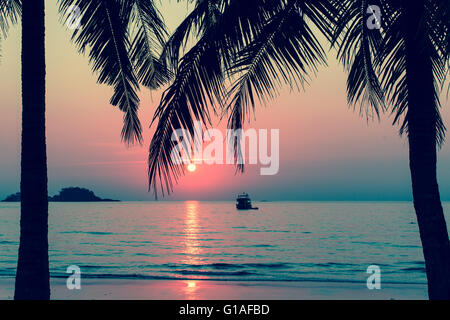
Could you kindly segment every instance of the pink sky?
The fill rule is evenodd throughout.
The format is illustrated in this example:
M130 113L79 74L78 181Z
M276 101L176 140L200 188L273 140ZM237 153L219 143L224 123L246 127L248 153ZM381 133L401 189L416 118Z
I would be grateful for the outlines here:
M383 116L382 122L367 122L347 106L345 88L346 75L335 59L335 52L329 52L329 68L322 68L305 92L290 92L286 88L281 96L267 105L258 107L256 118L247 128L280 129L280 173L275 176L259 176L259 167L249 167L245 175L235 176L233 166L199 166L197 171L182 178L171 199L233 199L236 193L247 191L256 199L311 200L393 200L410 199L410 184L407 154L407 140L398 136L398 127L391 127L392 117ZM49 175L49 190L52 195L63 187L75 185L90 188L100 196L131 200L150 200L154 197L147 192L147 151L153 130L148 128L162 91L151 92L142 89L140 118L144 126L145 145L127 148L119 141L123 114L109 104L112 89L96 83L96 77L90 70L87 57L79 55L70 40L70 32L59 24L54 1L48 1L47 8L47 132ZM2 99L2 116L0 120L0 199L19 190L19 181L21 108L20 85L20 27L16 26L2 46L0 95ZM447 142L440 153L439 178L443 199L450 199L450 148ZM185 14L186 6L173 3L163 10L171 30ZM443 98L443 118L448 125L450 118L448 101Z

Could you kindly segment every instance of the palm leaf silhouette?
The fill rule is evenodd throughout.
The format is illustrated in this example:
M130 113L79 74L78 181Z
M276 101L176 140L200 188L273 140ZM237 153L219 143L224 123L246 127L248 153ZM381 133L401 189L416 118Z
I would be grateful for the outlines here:
M74 30L72 38L82 53L89 49L89 56L93 71L98 73L98 83L110 85L115 89L110 102L124 112L124 125L122 131L122 139L129 144L137 142L142 143L142 128L138 115L138 111L140 100L138 96L140 84L153 89L162 85L168 81L170 75L158 60L157 56L158 48L162 46L166 34L164 24L158 11L152 1L136 0L61 0L59 10L63 13L66 20L70 18L68 9L72 6L77 6L80 10L80 28Z
M338 58L342 62L349 72L347 84L347 92L349 104L354 106L359 103L360 107L360 113L365 114L368 118L379 117L381 111L385 111L385 98L384 93L377 75L375 71L375 66L380 63L381 59L380 54L382 37L379 29L369 30L366 24L367 18L367 10L370 5L382 6L379 1L371 1L370 3L366 0L349 0L336 2L334 5L340 9L336 20L337 22L331 44L338 48ZM379 57L375 62L374 57Z
M1 42L2 38L6 38L11 24L15 24L18 20L21 15L21 0L2 0L0 3L0 32L1 30L0 39L0 55L1 53Z
M298 89L306 83L311 72L316 73L318 64L326 64L326 54L313 31L305 20L309 18L318 29L324 31L325 21L331 18L332 8L327 1L314 1L307 3L303 1L290 1L283 5L278 6L249 44L240 51L231 68L231 75L237 78L228 93L230 100L226 110L229 114L228 127L232 129L242 129L245 118L250 116L251 111L254 111L255 98L264 103L278 95L279 85L286 85ZM242 158L241 145L236 137L234 143L236 163L243 163ZM244 165L238 165L238 170L243 171ZM322 32L325 36L330 33Z
M382 10L382 17L381 21L382 33L378 30L369 30L365 26L367 16L366 12L369 2L365 0L353 1L336 1L335 6L341 7L340 14L337 18L332 44L338 48L338 56L349 71L347 86L348 99L350 104L360 104L361 108L368 116L375 113L378 117L380 110L387 110L386 102L391 106L391 112L394 116L394 123L401 123L400 133L408 133L408 95L406 75L406 62L405 39L402 32L403 28L404 11L401 2L396 0L386 1L371 1L370 5L378 5ZM443 141L446 129L439 110L438 87L443 85L448 69L448 33L449 26L448 13L448 1L426 1L422 24L423 28L421 32L426 35L422 44L425 51L429 53L429 58L433 66L435 93L434 105L435 113L436 141L440 145Z

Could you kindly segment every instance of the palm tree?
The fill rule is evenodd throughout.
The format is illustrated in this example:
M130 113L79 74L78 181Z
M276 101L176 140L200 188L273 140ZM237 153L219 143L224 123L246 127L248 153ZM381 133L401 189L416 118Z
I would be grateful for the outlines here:
M17 268L15 298L20 299L26 298L31 299L48 299L50 295L48 254L48 241L47 236L48 226L47 172L45 130L45 64L44 31L44 0L33 1L23 0L22 7L22 129L21 166L21 206L19 259Z
M339 13L332 43L337 46L340 59L349 70L349 76L347 84L349 102L353 104L369 102L368 110L378 113L380 109L390 108L395 117L394 123L401 122L401 133L408 133L410 166L414 203L422 244L428 282L429 299L450 299L450 244L446 224L440 199L436 170L437 160L437 147L443 143L445 128L440 114L439 89L444 83L448 71L449 49L450 10L448 1L417 0L413 1L395 0L370 1L370 5L377 5L381 10L380 30L369 30L366 25L368 1L364 0L348 1L336 1ZM389 106L385 106L385 95Z
M307 82L309 73L314 73L319 65L325 63L325 52L312 30L317 28L338 50L339 59L349 68L348 95L350 104L360 103L363 110L370 118L391 106L396 123L403 118L401 132L407 132L410 146L410 162L414 201L425 259L430 299L450 299L450 246L438 190L436 174L436 147L443 141L445 128L439 113L438 85L442 84L448 71L449 47L449 3L444 0L408 0L370 1L370 5L379 5L383 12L380 30L370 31L366 26L368 2L363 0L260 0L197 0L192 11L169 39L161 56L175 71L176 77L163 96L153 120L158 122L149 153L149 185L158 197L158 188L165 192L171 192L175 183L184 172L184 168L172 162L170 152L177 142L171 141L172 129L184 128L194 133L194 119L201 119L205 125L211 124L209 106L214 113L224 109L229 115L229 128L240 129L254 107L257 98L263 102L276 96L280 85L285 84L296 88ZM180 58L180 51L186 48L188 43L191 48ZM239 156L239 144L235 143L236 155Z
M15 291L15 299L50 299L48 244L48 204L45 123L45 16L44 0L10 0L1 2L0 22L6 32L9 21L15 21L18 12L22 11L22 95L23 103L22 124L21 199L20 242ZM142 128L137 115L139 100L137 92L141 85L153 89L165 83L170 75L157 58L158 51L164 41L166 33L164 23L152 0L61 0L59 8L65 20L73 19L71 6L76 6L79 10L79 28L74 29L73 38L81 53L88 49L93 71L99 74L98 82L112 86L115 90L110 102L124 112L124 125L122 131L122 140L129 144L142 141Z

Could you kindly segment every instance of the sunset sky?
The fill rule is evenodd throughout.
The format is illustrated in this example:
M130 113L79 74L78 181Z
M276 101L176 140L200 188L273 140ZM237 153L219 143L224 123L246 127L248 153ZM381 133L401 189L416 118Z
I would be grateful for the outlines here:
M384 115L381 122L369 122L348 107L346 100L346 74L335 58L336 54L333 50L329 54L329 67L321 69L304 92L291 92L286 88L281 96L267 105L258 107L254 120L246 127L273 129L280 129L280 172L274 176L259 176L259 166L248 166L245 175L235 176L234 166L198 166L196 171L185 176L168 199L233 200L237 193L246 191L256 200L411 200L407 139L398 135L398 126L392 126L392 116ZM123 114L109 103L112 92L110 88L96 83L96 75L92 74L87 57L78 54L75 45L70 40L70 31L58 21L56 1L47 0L47 27L47 136L49 179L49 193L53 196L61 187L74 186L87 187L100 196L125 200L153 200L153 194L148 192L146 159L153 129L148 128L162 91L150 92L144 88L140 93L141 101L140 118L145 129L143 146L126 147L120 140ZM21 97L20 86L20 26L16 25L2 45L0 94L2 110L0 121L0 199L19 190L20 170ZM450 144L446 142L439 154L439 169L438 174L442 199L450 201ZM162 9L167 24L172 31L187 12L186 3L165 2ZM450 123L449 103L443 94L442 100L444 121ZM224 128L224 124L217 120L218 128Z

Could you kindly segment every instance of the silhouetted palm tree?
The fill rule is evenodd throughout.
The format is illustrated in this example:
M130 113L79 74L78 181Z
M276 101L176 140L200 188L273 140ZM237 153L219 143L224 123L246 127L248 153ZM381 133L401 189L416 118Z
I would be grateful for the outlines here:
M430 299L450 299L450 246L436 179L436 147L443 141L445 130L439 111L438 86L442 84L448 71L449 47L449 2L444 0L402 0L380 1L348 0L260 0L197 0L193 10L170 38L163 52L163 57L176 72L175 80L165 93L153 120L159 122L149 150L149 182L156 195L159 180L162 192L171 192L174 184L184 172L184 167L173 163L170 153L177 141L170 141L173 129L184 128L194 133L194 120L199 119L206 125L210 124L209 104L214 112L224 109L229 111L229 128L239 129L251 111L257 98L263 102L277 95L280 83L293 87L303 85L308 77L308 71L316 71L317 65L325 63L325 53L311 28L316 28L338 49L340 58L349 69L348 91L349 103L360 102L368 116L374 116L391 105L397 123L404 116L401 132L407 132L410 144L410 162L414 201L425 257ZM381 30L371 31L366 26L368 5L378 5L382 9ZM180 58L180 53L187 43L191 48ZM232 85L226 90L229 78ZM389 99L385 106L385 95Z
M369 102L368 111L378 113L380 109L389 109L395 116L394 123L401 122L401 133L408 133L410 165L414 203L424 254L430 299L450 299L450 244L438 187L436 170L437 156L437 148L443 141L445 134L445 127L440 114L439 89L443 85L448 71L450 14L448 1L414 0L415 1L395 0L368 1L364 0L335 1L340 10L333 41L338 48L340 58L350 71L347 84L349 102L353 104ZM370 5L376 5L381 9L380 30L367 28L367 10ZM385 107L385 94L388 102Z
M98 82L112 86L115 90L110 102L125 113L122 139L127 143L142 142L142 129L137 114L139 103L137 92L142 85L153 89L166 82L170 75L158 61L157 55L165 36L165 26L152 0L61 0L59 10L75 29L73 38L81 53L88 49L93 70L99 74ZM6 32L8 25L6 19L13 20L22 9L22 96L23 102L22 125L21 200L20 243L15 292L15 299L50 299L48 248L48 205L45 122L45 41L44 0L2 0L0 22Z

